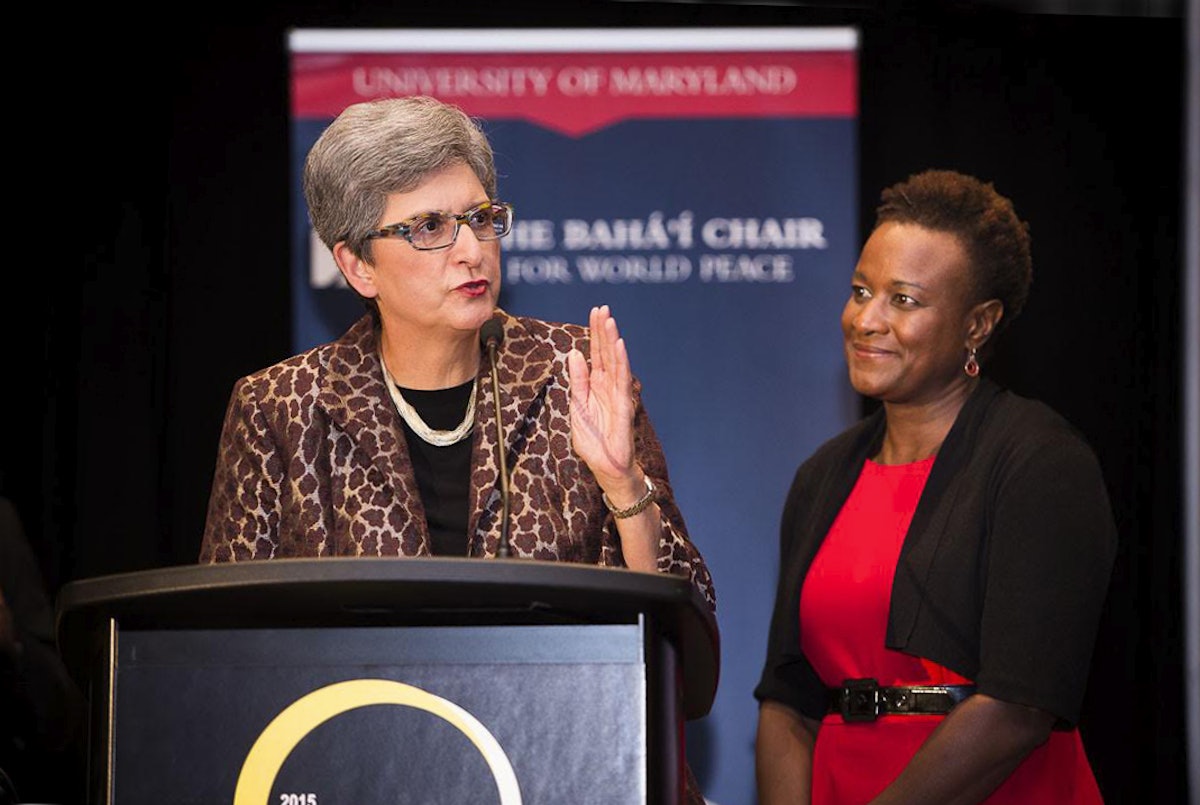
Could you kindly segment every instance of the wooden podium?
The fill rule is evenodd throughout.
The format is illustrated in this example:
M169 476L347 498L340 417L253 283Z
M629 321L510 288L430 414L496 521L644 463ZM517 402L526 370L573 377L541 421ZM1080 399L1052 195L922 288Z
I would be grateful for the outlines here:
M682 796L683 720L707 715L716 691L719 668L718 631L704 601L685 578L566 563L442 558L322 558L175 567L78 581L63 587L58 602L58 640L69 669L88 694L92 708L87 784L89 805L215 805L326 805L412 802L518 805L676 804Z

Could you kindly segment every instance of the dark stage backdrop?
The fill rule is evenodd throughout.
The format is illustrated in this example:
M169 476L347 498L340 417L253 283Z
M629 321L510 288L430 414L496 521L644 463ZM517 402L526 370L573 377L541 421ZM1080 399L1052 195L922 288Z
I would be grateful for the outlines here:
M1095 659L1081 728L1103 789L1110 802L1184 802L1179 411L1183 25L1179 18L1049 16L967 10L914 14L902 3L848 3L841 7L619 3L447 10L445 26L859 25L860 29L859 221L865 235L880 188L928 166L951 167L994 181L1032 225L1036 274L1032 299L985 371L1019 392L1045 400L1078 425L1096 448L1108 479L1122 542ZM71 174L67 211L37 210L74 244L82 226L83 264L61 273L44 270L59 259L13 255L40 278L36 297L3 292L10 352L3 390L10 413L3 452L4 491L20 506L52 592L74 578L195 561L222 415L234 379L289 355L289 182L286 32L291 27L405 26L403 4L309 2L258 6L212 4L186 21L138 34L86 12L75 74L87 87L68 96L45 94L21 121L30 131L67 134L75 148L53 155ZM688 750L701 783L713 771L702 743ZM753 802L753 782L746 780L744 803Z

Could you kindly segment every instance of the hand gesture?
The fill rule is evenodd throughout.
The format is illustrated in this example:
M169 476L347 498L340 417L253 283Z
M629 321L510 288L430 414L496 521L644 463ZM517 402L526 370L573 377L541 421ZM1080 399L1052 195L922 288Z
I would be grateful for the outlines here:
M568 357L571 433L574 450L588 466L604 491L617 503L636 501L644 492L642 473L635 463L633 378L624 340L620 337L616 323L607 305L590 310L590 365L579 350L572 350Z

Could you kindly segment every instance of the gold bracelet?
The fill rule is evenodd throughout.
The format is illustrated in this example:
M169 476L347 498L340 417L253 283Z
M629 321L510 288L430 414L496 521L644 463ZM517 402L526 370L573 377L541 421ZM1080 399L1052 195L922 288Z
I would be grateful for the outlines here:
M624 519L635 516L647 508L653 500L656 490L649 476L644 474L646 493L637 501L629 507L624 509L618 509L611 502L606 493L602 492L602 500L615 519Z

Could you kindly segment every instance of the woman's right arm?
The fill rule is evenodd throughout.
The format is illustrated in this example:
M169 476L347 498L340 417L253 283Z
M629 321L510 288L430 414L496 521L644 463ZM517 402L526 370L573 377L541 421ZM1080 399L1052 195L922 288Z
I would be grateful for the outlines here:
M780 530L779 572L768 640L767 659L754 695L760 703L755 749L756 783L759 805L808 805L811 801L811 774L813 751L821 720L802 713L821 714L828 703L828 694L816 672L800 653L798 603L800 568L796 564L806 532L797 524L798 513L808 507L807 494L813 487L806 472L811 460L797 469L784 505Z
M808 805L811 801L811 773L813 749L820 722L802 715L784 704L768 699L760 704L755 753L756 765L756 779L759 805Z
M219 444L217 463L210 495L199 561L205 563L271 558L278 546L280 497L286 459L280 452L263 411L258 402L249 383L244 379L236 384L226 413Z

